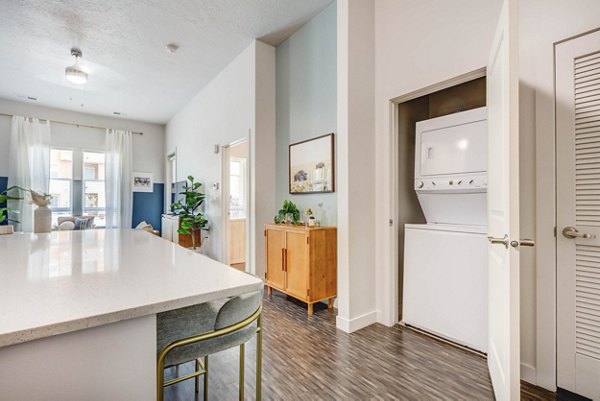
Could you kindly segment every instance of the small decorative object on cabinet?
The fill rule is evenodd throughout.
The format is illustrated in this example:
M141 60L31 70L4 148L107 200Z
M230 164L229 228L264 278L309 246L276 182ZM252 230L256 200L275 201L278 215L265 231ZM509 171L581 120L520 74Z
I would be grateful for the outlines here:
M268 294L271 295L273 288L308 304L308 316L313 315L313 303L328 300L328 308L332 308L337 289L337 234L336 227L310 227L290 225L265 225L266 261L265 281L267 286Z
M288 224L298 224L300 219L300 213L297 207L293 202L288 200L284 200L282 207L278 212L274 220L276 224L284 222Z

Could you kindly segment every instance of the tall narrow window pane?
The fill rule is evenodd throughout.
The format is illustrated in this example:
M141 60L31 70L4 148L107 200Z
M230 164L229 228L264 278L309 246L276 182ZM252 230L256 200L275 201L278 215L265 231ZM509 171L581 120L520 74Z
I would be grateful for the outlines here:
M51 204L53 224L57 224L57 220L60 215L72 215L72 189L73 167L73 151L62 149L51 149L50 156L50 175L49 192L52 197Z
M246 205L245 196L245 159L232 157L230 163L230 217L234 219L241 218L245 218L245 203Z
M84 184L83 205L84 215L95 215L94 223L96 227L105 227L106 204L105 195L105 157L104 153L90 152L83 152L83 176Z

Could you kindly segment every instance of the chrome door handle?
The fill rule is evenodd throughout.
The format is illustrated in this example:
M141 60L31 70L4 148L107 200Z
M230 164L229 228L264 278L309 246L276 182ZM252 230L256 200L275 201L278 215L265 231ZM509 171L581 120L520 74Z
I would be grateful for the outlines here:
M530 239L522 239L519 241L514 240L510 242L510 245L515 248L520 247L518 246L533 247L535 246L535 241Z
M589 239L593 239L597 236L595 234L583 233L578 231L575 227L567 226L569 227L565 227L562 231L563 236L570 239L578 238Z
M506 249L507 247L508 249L509 241L508 235L504 234L506 235L502 238L498 238L490 236L487 237L489 242L492 244L495 244L504 245Z

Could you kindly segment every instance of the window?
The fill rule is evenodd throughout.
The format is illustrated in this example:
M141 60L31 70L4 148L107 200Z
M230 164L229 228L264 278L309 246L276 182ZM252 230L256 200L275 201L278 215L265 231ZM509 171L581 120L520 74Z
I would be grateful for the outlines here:
M73 184L72 180L73 176L73 150L51 149L50 160L50 176L49 191L52 196L51 205L53 213L53 224L56 224L58 217L62 215L71 215L73 210L72 199L73 201L72 192Z
M97 227L105 227L106 206L105 191L105 154L94 152L83 152L83 214L95 216L94 223Z
M95 227L105 227L106 204L105 197L105 154L100 152L85 152L62 149L51 149L50 162L50 180L49 191L52 196L51 204L53 225L56 225L60 216L70 216L91 215L95 216L94 223ZM81 175L77 174L73 175L73 171L81 171Z
M237 218L245 218L245 190L246 160L242 158L231 157L230 162L230 218L236 219Z

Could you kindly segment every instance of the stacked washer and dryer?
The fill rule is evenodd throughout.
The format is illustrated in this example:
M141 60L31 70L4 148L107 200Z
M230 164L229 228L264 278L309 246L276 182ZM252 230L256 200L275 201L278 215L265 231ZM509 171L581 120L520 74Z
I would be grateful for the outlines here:
M403 308L403 323L410 325L479 351L487 352L488 296L487 251L487 138L486 107L416 122L415 191L428 224L406 224L405 231Z

